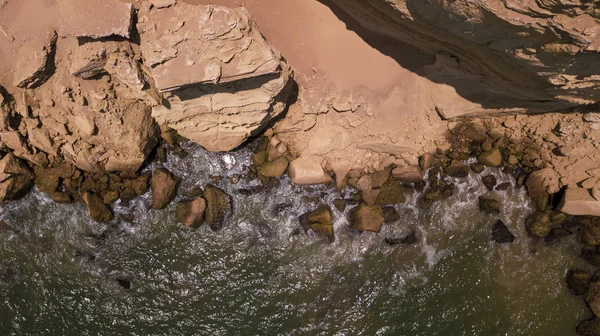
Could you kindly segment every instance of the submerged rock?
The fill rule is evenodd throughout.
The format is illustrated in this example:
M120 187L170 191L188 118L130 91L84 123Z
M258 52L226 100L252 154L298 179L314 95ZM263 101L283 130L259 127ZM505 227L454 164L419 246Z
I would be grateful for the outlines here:
M221 229L224 223L233 210L233 204L231 196L226 193L222 190L212 185L207 185L204 190L203 196L206 201L205 220L212 230L215 231Z
M492 227L491 240L496 242L499 243L510 243L514 241L515 240L515 236L501 220L497 220Z
M482 212L495 213L499 213L500 211L500 202L494 199L487 198L483 197L479 197L479 208Z
M592 275L589 271L578 269L572 269L567 272L566 279L567 284L572 294L577 296L585 294L588 290L589 286L589 282L592 276Z
M173 199L176 195L180 181L181 180L165 168L160 168L153 171L151 180L152 200L152 207L155 209L164 209Z
M471 163L470 166L471 170L475 173L478 174L482 173L485 169L485 166L482 164L478 162L473 162L475 163Z
M597 317L593 317L593 318L586 320L583 321L578 324L576 328L576 331L579 336L600 336L600 321Z
M193 200L179 202L176 208L176 217L179 222L184 225L188 227L195 228L199 227L204 221L204 213L206 209L206 201L200 197Z
M362 231L379 232L384 221L383 211L381 207L378 205L369 206L362 202L353 212L352 217L352 228L356 230Z
M113 213L111 209L108 205L104 204L102 199L97 195L91 192L83 192L82 197L88 208L89 214L91 219L97 222L104 223L110 222L113 218Z
M588 305L590 309L596 316L596 317L600 317L600 273L596 273L590 280L588 289L585 298Z
M399 238L385 238L384 242L388 245L392 246L400 244L404 244L408 245L417 243L418 239L415 231L411 231L409 234L403 237Z

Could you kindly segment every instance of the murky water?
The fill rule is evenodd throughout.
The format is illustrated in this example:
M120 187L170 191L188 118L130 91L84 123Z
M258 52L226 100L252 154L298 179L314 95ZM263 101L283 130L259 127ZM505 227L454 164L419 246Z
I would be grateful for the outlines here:
M532 207L521 190L487 192L477 176L458 181L460 192L422 212L415 207L415 195L397 207L401 220L384 226L380 234L351 232L345 214L335 211L336 242L329 245L310 235L296 234L298 216L318 206L310 200L329 204L341 195L318 187L310 191L292 185L286 178L270 193L239 191L253 187L243 180L234 185L227 177L216 184L235 196L235 213L222 231L212 232L206 225L195 231L178 225L173 218L176 201L163 211L151 211L149 194L132 202L129 210L117 205L116 212L134 211L134 223L115 221L108 226L90 221L82 204L56 205L41 193L33 192L23 200L3 206L0 217L14 229L0 233L0 335L545 335L573 335L577 321L588 316L582 299L570 297L563 280L567 269L577 263L578 247L573 236L553 245L531 242L521 223ZM230 154L208 153L188 144L191 155L184 159L171 157L167 167L183 178L182 191L207 184L211 174L233 175L243 173L243 166L249 164L249 153L242 151ZM497 217L478 212L477 197L486 193L503 201L501 218L517 237L514 243L503 245L490 242L491 227ZM401 236L416 229L418 243L408 246L387 246L383 238ZM497 172L500 182L511 181L509 177Z

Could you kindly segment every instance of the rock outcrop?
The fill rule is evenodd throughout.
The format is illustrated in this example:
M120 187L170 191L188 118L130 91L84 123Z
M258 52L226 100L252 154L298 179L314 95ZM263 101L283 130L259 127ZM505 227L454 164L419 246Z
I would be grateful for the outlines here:
M154 107L153 115L160 124L165 124L211 151L228 151L238 146L283 111L292 88L291 70L280 54L266 43L249 14L244 8L231 9L226 7L193 5L180 2L165 8L151 7L148 3L140 10L137 27L140 34L142 56L159 90L166 93L167 104Z
M459 94L466 98L480 103L482 107L502 110L547 112L600 101L598 73L595 61L600 51L600 33L597 28L600 12L593 1L536 1L503 1L499 0L481 1L470 0L458 1L445 0L435 1L407 0L332 0L336 7L348 13L369 30L416 46L430 53L438 55L436 62L430 69L429 79L454 86ZM450 108L438 111L447 118L484 111L468 111Z
M33 184L34 175L24 162L16 157L11 153L9 153L0 160L0 201L13 200L21 197L25 195Z

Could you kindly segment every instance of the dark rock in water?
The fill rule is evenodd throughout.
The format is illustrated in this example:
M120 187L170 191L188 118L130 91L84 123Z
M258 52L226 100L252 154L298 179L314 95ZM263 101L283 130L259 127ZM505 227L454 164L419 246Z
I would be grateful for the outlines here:
M546 237L550 232L553 226L549 214L545 212L537 212L531 215L530 215L525 219L526 229L530 236L535 237Z
M176 217L179 222L184 225L188 227L194 228L198 228L204 221L204 215L206 208L206 201L200 197L193 200L179 202L176 208Z
M11 228L6 222L2 221L0 221L0 232L5 231L11 230Z
M153 171L151 180L152 198L152 207L155 209L163 209L169 204L176 195L180 181L181 180L166 169L160 168Z
M334 205L338 211L342 212L345 210L346 206L347 205L346 200L342 199L338 199L334 200Z
M79 249L75 251L74 256L76 258L80 258L85 259L88 261L95 261L97 256L95 252L87 250L86 251L80 250Z
M400 217L397 211L394 207L388 206L389 207L384 207L382 208L383 212L384 223L392 223L400 219Z
M583 217L576 218L577 224L584 226L583 238L583 242L588 245L595 246L600 243L600 217L594 217L587 216Z
M479 208L482 212L493 213L499 213L500 211L500 202L494 199L487 198L483 197L479 197Z
M587 292L585 296L585 299L590 309L595 315L596 317L600 317L600 272L597 273L591 278Z
M81 195L84 201L88 207L89 213L91 219L97 222L106 223L111 221L113 217L112 211L110 207L103 203L103 200L97 195L91 192L86 191Z
M482 177L482 182L486 188L490 191L492 191L496 185L497 184L497 180L495 176L493 175L487 175Z
M593 266L600 266L600 252L596 249L583 248L581 251L581 258Z
M554 243L561 239L570 235L573 234L571 231L563 228L553 228L545 239L546 242L550 244Z
M120 214L120 218L124 221L130 223L134 221L135 217L134 215L129 213L124 213L126 214Z
M479 155L477 159L478 159L478 161L486 166L493 167L499 167L502 163L502 157L499 149L498 148L494 148L489 151L484 152Z
M132 284L130 279L122 277L119 277L114 280L124 289L131 289Z
M318 235L326 238L331 242L333 242L335 238L333 226L333 219L330 206L322 206L315 210L300 217L300 223L306 232L310 229Z
M586 320L583 321L578 324L576 328L576 331L579 336L600 336L600 319L593 317L593 318Z
M283 175L286 171L289 165L289 160L284 156L282 156L270 162L266 162L261 165L258 170L260 175L267 177L278 177Z
M414 187L415 191L420 192L421 192L425 189L426 185L426 182L424 181L421 181L414 183Z
M168 159L167 152L165 148L161 146L162 147L158 147L156 151L156 158L159 162L163 163L167 162Z
M184 193L184 196L190 198L196 198L202 195L203 193L203 189L199 186L194 186L193 188Z
M496 242L499 243L510 243L514 241L515 237L505 224L500 220L497 220L493 226L492 229L491 240Z
M444 168L444 172L450 176L452 177L459 178L464 178L468 176L470 170L468 166L459 161L451 161L453 162L449 166Z
M231 196L230 196L222 190L212 185L207 185L203 193L203 196L207 204L205 212L205 220L211 229L215 231L221 229L228 216L230 215L233 209L233 204Z
M275 206L272 211L272 214L275 216L279 215L284 211L287 209L292 207L292 204L290 203L280 203L276 205Z
M406 199L403 190L402 186L394 178L390 178L380 187L380 191L377 197L375 203L380 206L400 204L400 203L404 203Z
M353 209L352 217L352 228L359 231L379 232L383 223L384 223L383 211L381 207L377 205L370 206L362 202L357 208Z
M479 174L483 172L485 168L486 167L482 164L478 162L473 162L475 163L471 163L470 166L471 169L474 173Z
M566 279L567 284L572 294L577 296L584 295L588 291L589 283L591 279L592 275L589 271L578 269L572 269L567 272Z
M494 189L498 191L504 191L508 189L511 185L511 183L509 182L503 182L505 183L501 183L497 185L496 185Z
M411 245L409 244L414 244L418 242L418 239L415 231L413 231L404 237L400 238L385 238L384 242L388 245L392 246L400 244Z
M8 262L10 263L4 263L0 264L0 285L3 284L9 284L9 283L17 281L19 278L21 273L20 268L16 265L12 263Z

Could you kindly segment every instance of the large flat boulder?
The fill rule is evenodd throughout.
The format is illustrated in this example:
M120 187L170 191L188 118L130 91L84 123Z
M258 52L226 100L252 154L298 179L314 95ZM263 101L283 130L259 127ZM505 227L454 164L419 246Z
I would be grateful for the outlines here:
M116 0L58 0L59 10L59 34L63 37L83 37L98 38L116 35L129 38L132 21L132 13L133 9L132 4L127 3Z
M17 64L15 68L14 81L14 85L21 88L33 88L42 84L50 77L52 73L53 61L52 57L57 39L57 35L54 30L50 30L45 34L31 37L28 43L24 43L19 49L17 59Z
M567 214L574 215L581 215L600 216L600 201L593 197L591 190L577 187L568 187L559 205L559 210Z
M257 133L272 119L284 110L292 85L290 68L278 52L267 44L247 11L242 8L233 9L217 6L190 5L182 1L165 8L147 7L140 9L138 27L140 34L142 56L159 91L168 92L166 104L154 107L153 114L159 124L164 124L178 131L178 133L212 151L228 151L240 145L250 136Z

